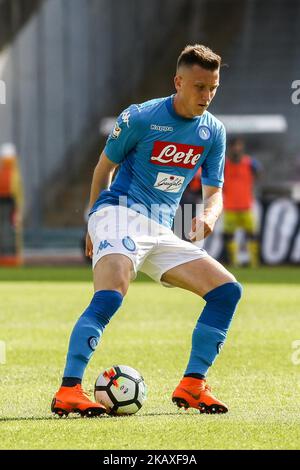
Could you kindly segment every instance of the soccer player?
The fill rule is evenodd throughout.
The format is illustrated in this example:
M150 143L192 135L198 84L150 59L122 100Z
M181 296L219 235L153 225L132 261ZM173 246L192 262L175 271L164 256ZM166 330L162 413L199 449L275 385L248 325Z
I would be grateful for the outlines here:
M206 237L211 233L222 210L222 192L225 146L225 130L223 124L207 111L219 85L220 57L202 44L185 47L178 58L175 82L176 94L165 98L154 99L139 105L132 105L121 113L96 166L92 181L90 199L90 213L86 243L86 253L93 259L94 288L95 292L90 304L78 320L71 335L65 368L61 387L54 397L51 408L54 413L63 414L79 411L83 414L98 415L105 411L101 404L90 401L81 388L83 374L107 324L120 307L128 289L131 278L140 270L164 285L186 289L203 298L207 302L193 331L190 357L182 379L172 395L172 400L180 407L193 407L204 413L224 413L228 411L227 406L214 396L206 381L207 372L221 349L241 294L241 287L232 274L195 244L178 238L170 229L174 215L183 191L201 165L204 206L203 215L192 220L190 238L191 242ZM117 166L118 172L111 185L111 177Z
M228 258L231 265L235 266L239 266L238 253L238 245L235 239L235 232L240 228L245 232L247 248L251 267L256 267L259 263L259 247L257 229L253 211L254 193L254 183L262 171L262 165L258 160L250 156L245 153L245 144L243 139L236 137L230 141L226 158L225 167L225 182L223 190L224 208L224 240Z

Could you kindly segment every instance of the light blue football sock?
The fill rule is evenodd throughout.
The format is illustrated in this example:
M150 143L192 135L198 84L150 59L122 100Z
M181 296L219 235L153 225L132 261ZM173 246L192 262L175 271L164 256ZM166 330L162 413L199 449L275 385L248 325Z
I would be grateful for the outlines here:
M67 353L66 365L63 376L64 378L73 378L82 379L86 367L93 353L97 346L104 329L114 314L120 308L123 298L122 294L117 291L111 290L103 290L95 292L92 301L75 325L70 338L68 354Z
M213 363L217 355L220 351L225 341L227 332L242 292L242 286L237 282L224 284L212 290L203 297L207 302L197 323L192 336L192 348L190 357L187 368L184 375L186 376L205 377L209 368Z

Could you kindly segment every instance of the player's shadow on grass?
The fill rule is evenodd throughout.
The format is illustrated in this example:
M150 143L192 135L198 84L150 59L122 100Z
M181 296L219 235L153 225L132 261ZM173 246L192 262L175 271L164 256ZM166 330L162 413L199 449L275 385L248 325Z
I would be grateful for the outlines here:
M4 422L19 421L38 421L51 420L55 420L57 419L51 416L47 417L46 416L44 417L4 417L0 418L0 422Z
M175 411L173 412L152 412L141 414L134 415L130 416L112 416L106 415L101 417L95 418L83 418L79 416L73 416L65 418L61 418L53 416L35 417L1 417L0 422L4 422L27 421L40 421L51 420L57 422L77 419L76 420L86 419L84 420L91 419L91 420L102 419L100 420L107 419L112 420L117 418L120 419L133 419L149 417L168 416L174 416L183 417L194 416L199 413L187 413L179 411Z
M142 413L135 416L137 418L141 418L149 416L157 417L160 416L177 416L182 417L182 416L186 417L187 416L197 415L200 413L195 410L195 412L187 412L183 411L165 412L151 412L142 414ZM130 416L127 416L127 418L130 418Z

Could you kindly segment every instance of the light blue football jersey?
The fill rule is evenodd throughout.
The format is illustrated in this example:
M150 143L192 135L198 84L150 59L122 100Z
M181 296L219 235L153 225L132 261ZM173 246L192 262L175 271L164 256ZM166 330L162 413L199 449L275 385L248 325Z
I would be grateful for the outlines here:
M145 215L170 228L183 192L201 165L202 169L202 184L221 188L223 184L226 138L224 125L210 113L206 111L203 115L189 119L181 116L176 113L173 105L174 95L164 98L154 99L138 105L132 105L121 113L112 132L109 136L103 153L112 161L120 165L117 175L108 190L102 191L91 210L90 214L107 205L125 205Z

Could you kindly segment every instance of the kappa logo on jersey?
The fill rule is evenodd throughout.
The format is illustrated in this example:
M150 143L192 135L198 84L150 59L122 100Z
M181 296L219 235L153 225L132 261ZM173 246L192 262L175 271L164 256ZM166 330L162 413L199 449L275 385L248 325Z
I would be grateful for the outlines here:
M173 127L169 126L164 126L153 124L151 124L150 127L151 131L152 130L163 132L173 132Z
M204 148L203 146L196 146L184 144L168 142L164 141L155 141L154 146L150 160L153 163L159 165L173 166L193 169L201 157L203 152Z
M159 172L156 181L153 187L162 191L175 193L179 192L184 182L185 178L181 176L168 174L167 173Z
M114 246L106 240L103 241L101 241L98 248L97 254L98 254L100 250L101 251L109 247L109 246L112 247Z
M130 111L128 110L126 110L122 112L121 116L122 120L127 126L128 128L129 126Z

